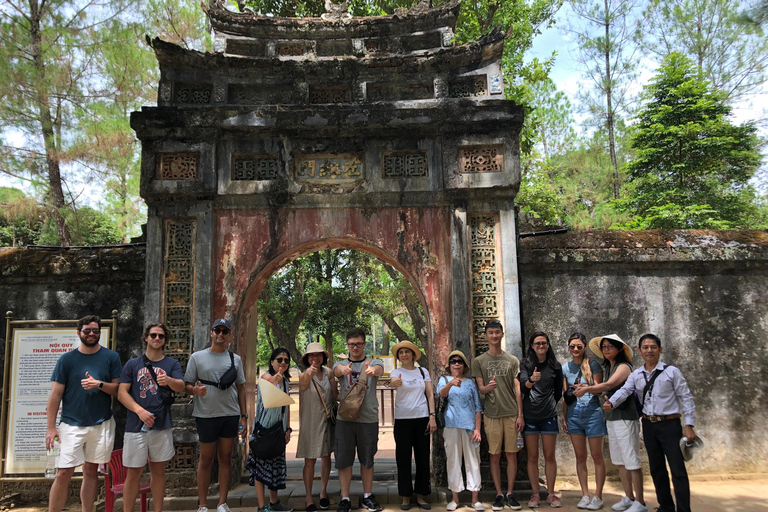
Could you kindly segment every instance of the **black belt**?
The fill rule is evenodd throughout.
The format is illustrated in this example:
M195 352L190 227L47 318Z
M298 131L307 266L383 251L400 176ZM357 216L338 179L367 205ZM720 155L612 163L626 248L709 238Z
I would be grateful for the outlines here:
M650 415L642 414L642 418L651 422L660 422L670 420L678 419L682 416L681 414L663 415Z

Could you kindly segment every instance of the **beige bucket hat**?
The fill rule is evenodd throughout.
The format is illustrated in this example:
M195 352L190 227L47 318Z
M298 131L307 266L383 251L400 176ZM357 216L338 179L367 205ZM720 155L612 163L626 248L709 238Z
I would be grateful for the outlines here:
M450 375L450 361L453 356L459 356L464 362L464 369L463 373L465 374L470 371L470 366L468 360L462 351L458 350L455 350L448 354L446 359L446 363L445 367Z
M307 344L304 355L302 357L302 362L305 368L309 366L308 357L311 354L321 353L325 355L326 361L330 358L329 354L324 348L322 344L317 342L312 342Z

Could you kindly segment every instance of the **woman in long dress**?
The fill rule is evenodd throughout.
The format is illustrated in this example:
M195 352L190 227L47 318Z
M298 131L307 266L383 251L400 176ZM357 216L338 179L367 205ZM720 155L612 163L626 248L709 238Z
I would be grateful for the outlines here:
M308 344L301 361L306 369L299 377L300 415L300 429L296 457L304 459L303 476L305 491L307 512L316 512L318 508L314 505L312 490L316 460L321 458L321 487L319 495L320 509L327 510L330 505L327 489L331 467L331 454L334 445L333 429L326 420L339 396L336 380L332 372L327 366L329 356L320 343L313 342Z

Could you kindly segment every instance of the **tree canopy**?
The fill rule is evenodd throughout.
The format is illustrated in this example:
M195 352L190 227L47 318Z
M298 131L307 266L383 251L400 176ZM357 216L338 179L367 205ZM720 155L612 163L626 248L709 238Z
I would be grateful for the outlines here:
M630 141L637 154L627 166L629 181L629 193L620 206L636 215L636 220L626 226L635 229L672 228L748 228L756 207L754 190L748 183L761 161L755 127L750 123L735 125L728 119L732 108L725 103L725 94L712 88L711 84L702 78L692 61L680 53L672 53L664 59L658 73L651 81L644 94L645 102L637 117L637 130Z

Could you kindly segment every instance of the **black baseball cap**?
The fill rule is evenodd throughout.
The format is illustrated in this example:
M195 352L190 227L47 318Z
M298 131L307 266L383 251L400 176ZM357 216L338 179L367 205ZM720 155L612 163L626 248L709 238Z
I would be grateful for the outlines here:
M215 320L212 325L211 330L213 330L217 327L221 326L226 327L228 330L233 331L231 323L227 320L223 318L222 318Z

